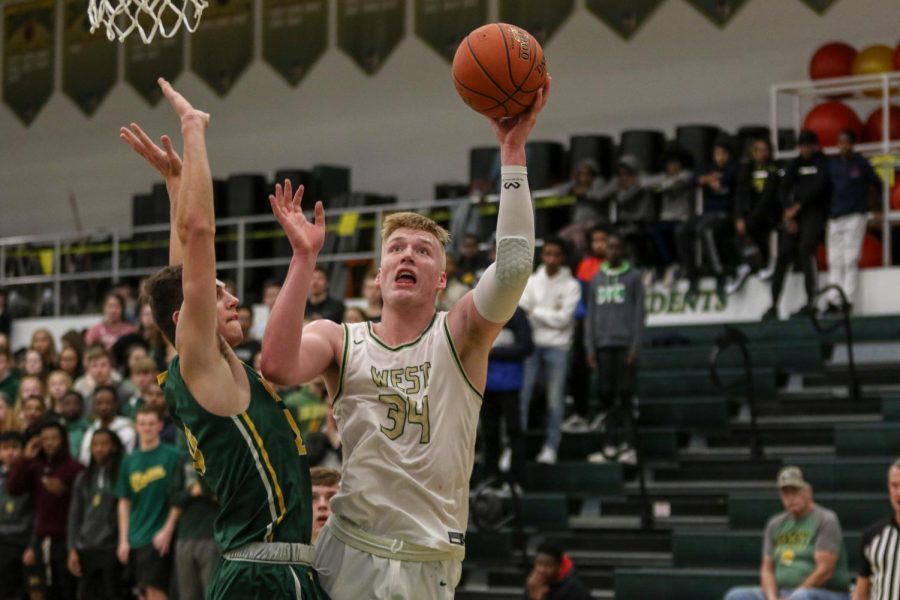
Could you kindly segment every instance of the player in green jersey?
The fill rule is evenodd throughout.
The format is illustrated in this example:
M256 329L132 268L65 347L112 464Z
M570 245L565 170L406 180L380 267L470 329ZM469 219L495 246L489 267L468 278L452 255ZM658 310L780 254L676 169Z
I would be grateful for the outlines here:
M322 598L311 562L311 488L305 447L293 416L268 383L235 356L232 348L243 340L237 313L238 300L216 279L212 182L204 138L210 115L195 109L162 78L161 90L180 119L184 146L183 164L168 137L162 137L162 150L135 124L122 129L119 136L165 176L173 214L169 266L148 279L145 289L158 327L179 353L163 378L169 412L181 423L196 470L206 478L218 497L220 511L215 523L215 538L223 555L206 596L212 599ZM296 253L309 255L305 266L311 271L325 235L324 210L319 202L314 225L304 220L297 206L292 241Z

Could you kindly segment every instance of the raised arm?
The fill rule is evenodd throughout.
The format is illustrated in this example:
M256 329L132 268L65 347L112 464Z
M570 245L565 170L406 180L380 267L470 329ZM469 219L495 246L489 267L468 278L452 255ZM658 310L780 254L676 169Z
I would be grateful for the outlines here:
M534 214L527 177L525 144L540 112L546 104L550 89L549 75L545 86L538 91L533 105L529 110L513 118L491 120L491 125L500 144L501 172L501 188L496 231L497 246L496 261L488 267L474 290L466 295L449 311L448 326L465 367L468 355L474 351L477 355L475 362L483 362L493 341L503 326L513 315L531 274L534 255ZM477 379L482 378L474 373L469 373Z
M182 169L182 161L172 144L171 139L166 134L161 137L162 148L156 145L140 127L137 123L130 123L130 129L123 126L120 130L120 138L130 146L137 154L141 156L164 177L170 204L170 221L174 221L176 216ZM183 254L180 240L175 227L170 227L169 254L169 265L182 264Z
M313 322L306 329L303 324L310 279L325 238L325 225L324 208L321 202L315 204L315 222L311 223L304 217L301 206L304 189L302 185L292 197L291 181L285 179L284 186L276 185L275 194L269 197L273 212L284 230L292 246L293 254L287 277L272 309L262 344L261 369L264 377L280 384L294 385L308 381L323 373L337 360L343 339L342 327L334 322L323 320Z
M231 416L242 412L249 403L249 387L222 383L235 381L235 376L221 349L221 338L218 332L219 302L224 302L225 292L217 283L214 242L215 230L211 176L205 141L205 131L209 121L209 115L196 109L165 80L160 79L160 85L165 96L180 120L184 147L184 157L173 227L183 250L183 270L182 277L183 305L177 317L175 347L179 354L181 373L192 394L203 408L219 416Z

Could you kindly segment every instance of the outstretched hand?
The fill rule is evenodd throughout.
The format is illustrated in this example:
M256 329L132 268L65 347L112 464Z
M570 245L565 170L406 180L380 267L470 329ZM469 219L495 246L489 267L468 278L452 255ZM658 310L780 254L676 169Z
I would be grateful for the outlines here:
M301 204L305 186L301 185L292 197L292 188L290 180L286 179L284 185L276 184L275 194L269 196L272 211L284 230L290 242L295 255L316 256L323 246L326 231L324 207L321 201L316 201L314 223L310 223L303 214Z
M204 128L208 126L210 115L207 113L194 108L180 93L176 91L168 81L161 77L157 81L163 93L170 105L181 120L182 126L190 124L197 124Z
M496 137L501 146L524 147L530 133L536 123L538 114L542 111L549 97L552 78L548 74L543 87L537 91L533 104L529 109L513 117L500 119L489 119Z
M181 158L174 148L171 139L168 135L163 135L160 139L162 148L152 141L137 123L131 123L129 128L124 127L120 128L120 138L160 173L166 180L167 184L176 183L181 178L182 162Z

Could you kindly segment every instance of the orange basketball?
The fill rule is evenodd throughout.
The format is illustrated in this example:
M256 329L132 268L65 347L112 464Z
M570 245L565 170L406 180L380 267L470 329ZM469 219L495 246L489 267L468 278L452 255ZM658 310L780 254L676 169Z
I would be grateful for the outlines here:
M460 44L453 60L452 71L457 92L471 108L491 118L511 117L529 108L534 101L536 93L544 84L547 74L546 64L542 48L531 34L521 28L505 23L493 23L481 27L471 32Z

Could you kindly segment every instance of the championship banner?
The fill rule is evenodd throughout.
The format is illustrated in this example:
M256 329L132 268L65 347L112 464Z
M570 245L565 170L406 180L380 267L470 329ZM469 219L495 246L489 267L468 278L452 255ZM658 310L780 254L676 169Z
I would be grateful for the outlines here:
M103 32L99 30L94 34L90 34L90 24L87 16L88 0L64 0L64 20L62 66L62 90L88 116L92 116L116 82L118 58L118 45L108 40Z
M125 79L144 100L154 107L163 97L157 81L160 76L172 82L182 73L184 66L183 30L179 30L171 39L160 36L155 37L152 44L145 44L139 35L132 35L125 39ZM174 26L177 16L169 10L161 16L167 32ZM147 29L153 25L148 23Z
M190 35L191 45L191 69L220 96L224 96L230 89L250 63L253 53L253 0L212 0L203 14L203 20L196 32ZM303 43L300 39L295 43Z
M429 46L448 61L452 61L459 43L473 30L487 22L487 0L416 0L416 19L415 24L416 34Z
M746 0L687 0L687 1L720 28L724 27L734 16Z
M664 0L586 0L586 8L626 40L630 40L641 26Z
M263 0L263 59L292 87L298 85L303 78L326 50L328 39L328 7L327 0Z
M338 0L338 46L350 56L362 70L371 76L377 72L405 34L405 0Z
M26 126L30 125L53 92L55 15L55 0L32 0L5 6L3 15L4 23L3 62L3 100Z
M546 43L572 12L575 0L500 0L499 7L499 21L516 25L525 29L542 45Z
M814 11L821 15L826 13L838 0L800 0L805 4L811 8Z

